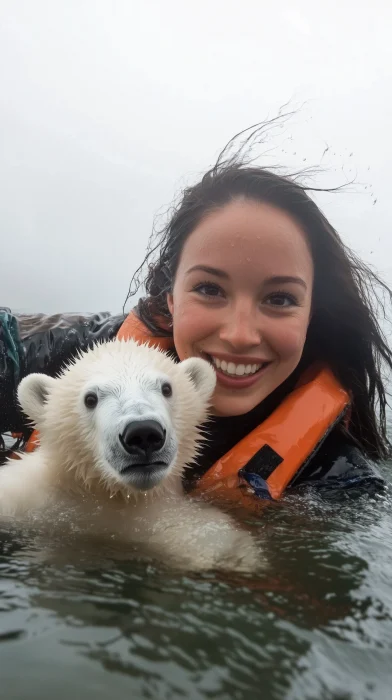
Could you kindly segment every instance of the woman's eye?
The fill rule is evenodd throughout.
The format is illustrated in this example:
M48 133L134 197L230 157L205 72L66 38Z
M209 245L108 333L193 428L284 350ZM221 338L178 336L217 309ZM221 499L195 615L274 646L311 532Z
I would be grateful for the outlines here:
M217 285L213 283L202 283L195 286L193 290L203 296L212 297L222 296L223 292L221 288Z
M288 293L276 293L270 295L265 302L269 305L279 307L285 307L298 306L298 302L294 296Z

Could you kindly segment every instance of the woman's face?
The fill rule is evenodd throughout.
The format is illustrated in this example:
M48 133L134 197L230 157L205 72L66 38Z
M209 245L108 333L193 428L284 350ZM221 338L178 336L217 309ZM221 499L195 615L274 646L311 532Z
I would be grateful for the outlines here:
M233 201L222 208L206 215L185 242L175 279L172 294L168 295L168 304L173 320L174 342L180 361L192 356L208 359L216 368L217 384L213 400L214 414L224 416L241 415L251 410L262 401L288 377L298 365L303 351L311 310L313 278L313 263L306 237L300 226L285 212L273 206L241 198Z

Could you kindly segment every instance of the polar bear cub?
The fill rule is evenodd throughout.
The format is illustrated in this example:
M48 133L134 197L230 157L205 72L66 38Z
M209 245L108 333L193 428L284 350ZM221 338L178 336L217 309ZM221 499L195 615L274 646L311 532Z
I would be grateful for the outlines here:
M59 504L66 509L70 526L89 531L95 536L115 536L118 540L146 545L149 550L172 565L196 569L218 568L251 571L257 567L259 559L257 547L249 532L239 528L227 514L210 505L197 502L183 494L182 477L186 465L194 461L202 435L198 427L207 418L208 404L215 387L215 372L207 362L193 357L178 364L160 350L132 341L113 340L96 346L80 355L56 378L40 374L32 374L23 379L17 392L21 407L39 430L40 446L31 454L22 454L19 460L10 460L0 471L0 516L11 516L16 520L42 516L51 527L65 533L67 517L57 518Z

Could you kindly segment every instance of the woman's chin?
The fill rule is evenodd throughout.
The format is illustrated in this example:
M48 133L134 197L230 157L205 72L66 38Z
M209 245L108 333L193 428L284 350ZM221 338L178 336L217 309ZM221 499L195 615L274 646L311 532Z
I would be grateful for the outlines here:
M248 413L258 405L267 397L263 396L251 397L226 396L222 396L216 393L213 399L213 405L210 411L211 415L218 417L223 417L240 416Z

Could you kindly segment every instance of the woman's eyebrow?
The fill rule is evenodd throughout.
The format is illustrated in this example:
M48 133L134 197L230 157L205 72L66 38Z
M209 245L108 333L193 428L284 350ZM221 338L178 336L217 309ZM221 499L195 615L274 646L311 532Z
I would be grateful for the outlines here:
M306 290L307 286L305 282L301 277L295 276L283 275L278 276L273 276L265 280L264 284L270 285L273 284L284 284L291 283L298 284ZM223 270L205 265L195 265L187 270L186 274L189 274L195 271L199 271L214 275L220 278L225 279L229 279L229 275L225 272Z
M281 284L292 283L301 285L306 291L307 287L306 282L300 277L296 276L272 276L265 281L265 284Z
M200 271L217 276L218 277L228 279L229 275L225 272L222 270L208 266L204 265L195 265L187 270L186 274L189 274L194 271Z

